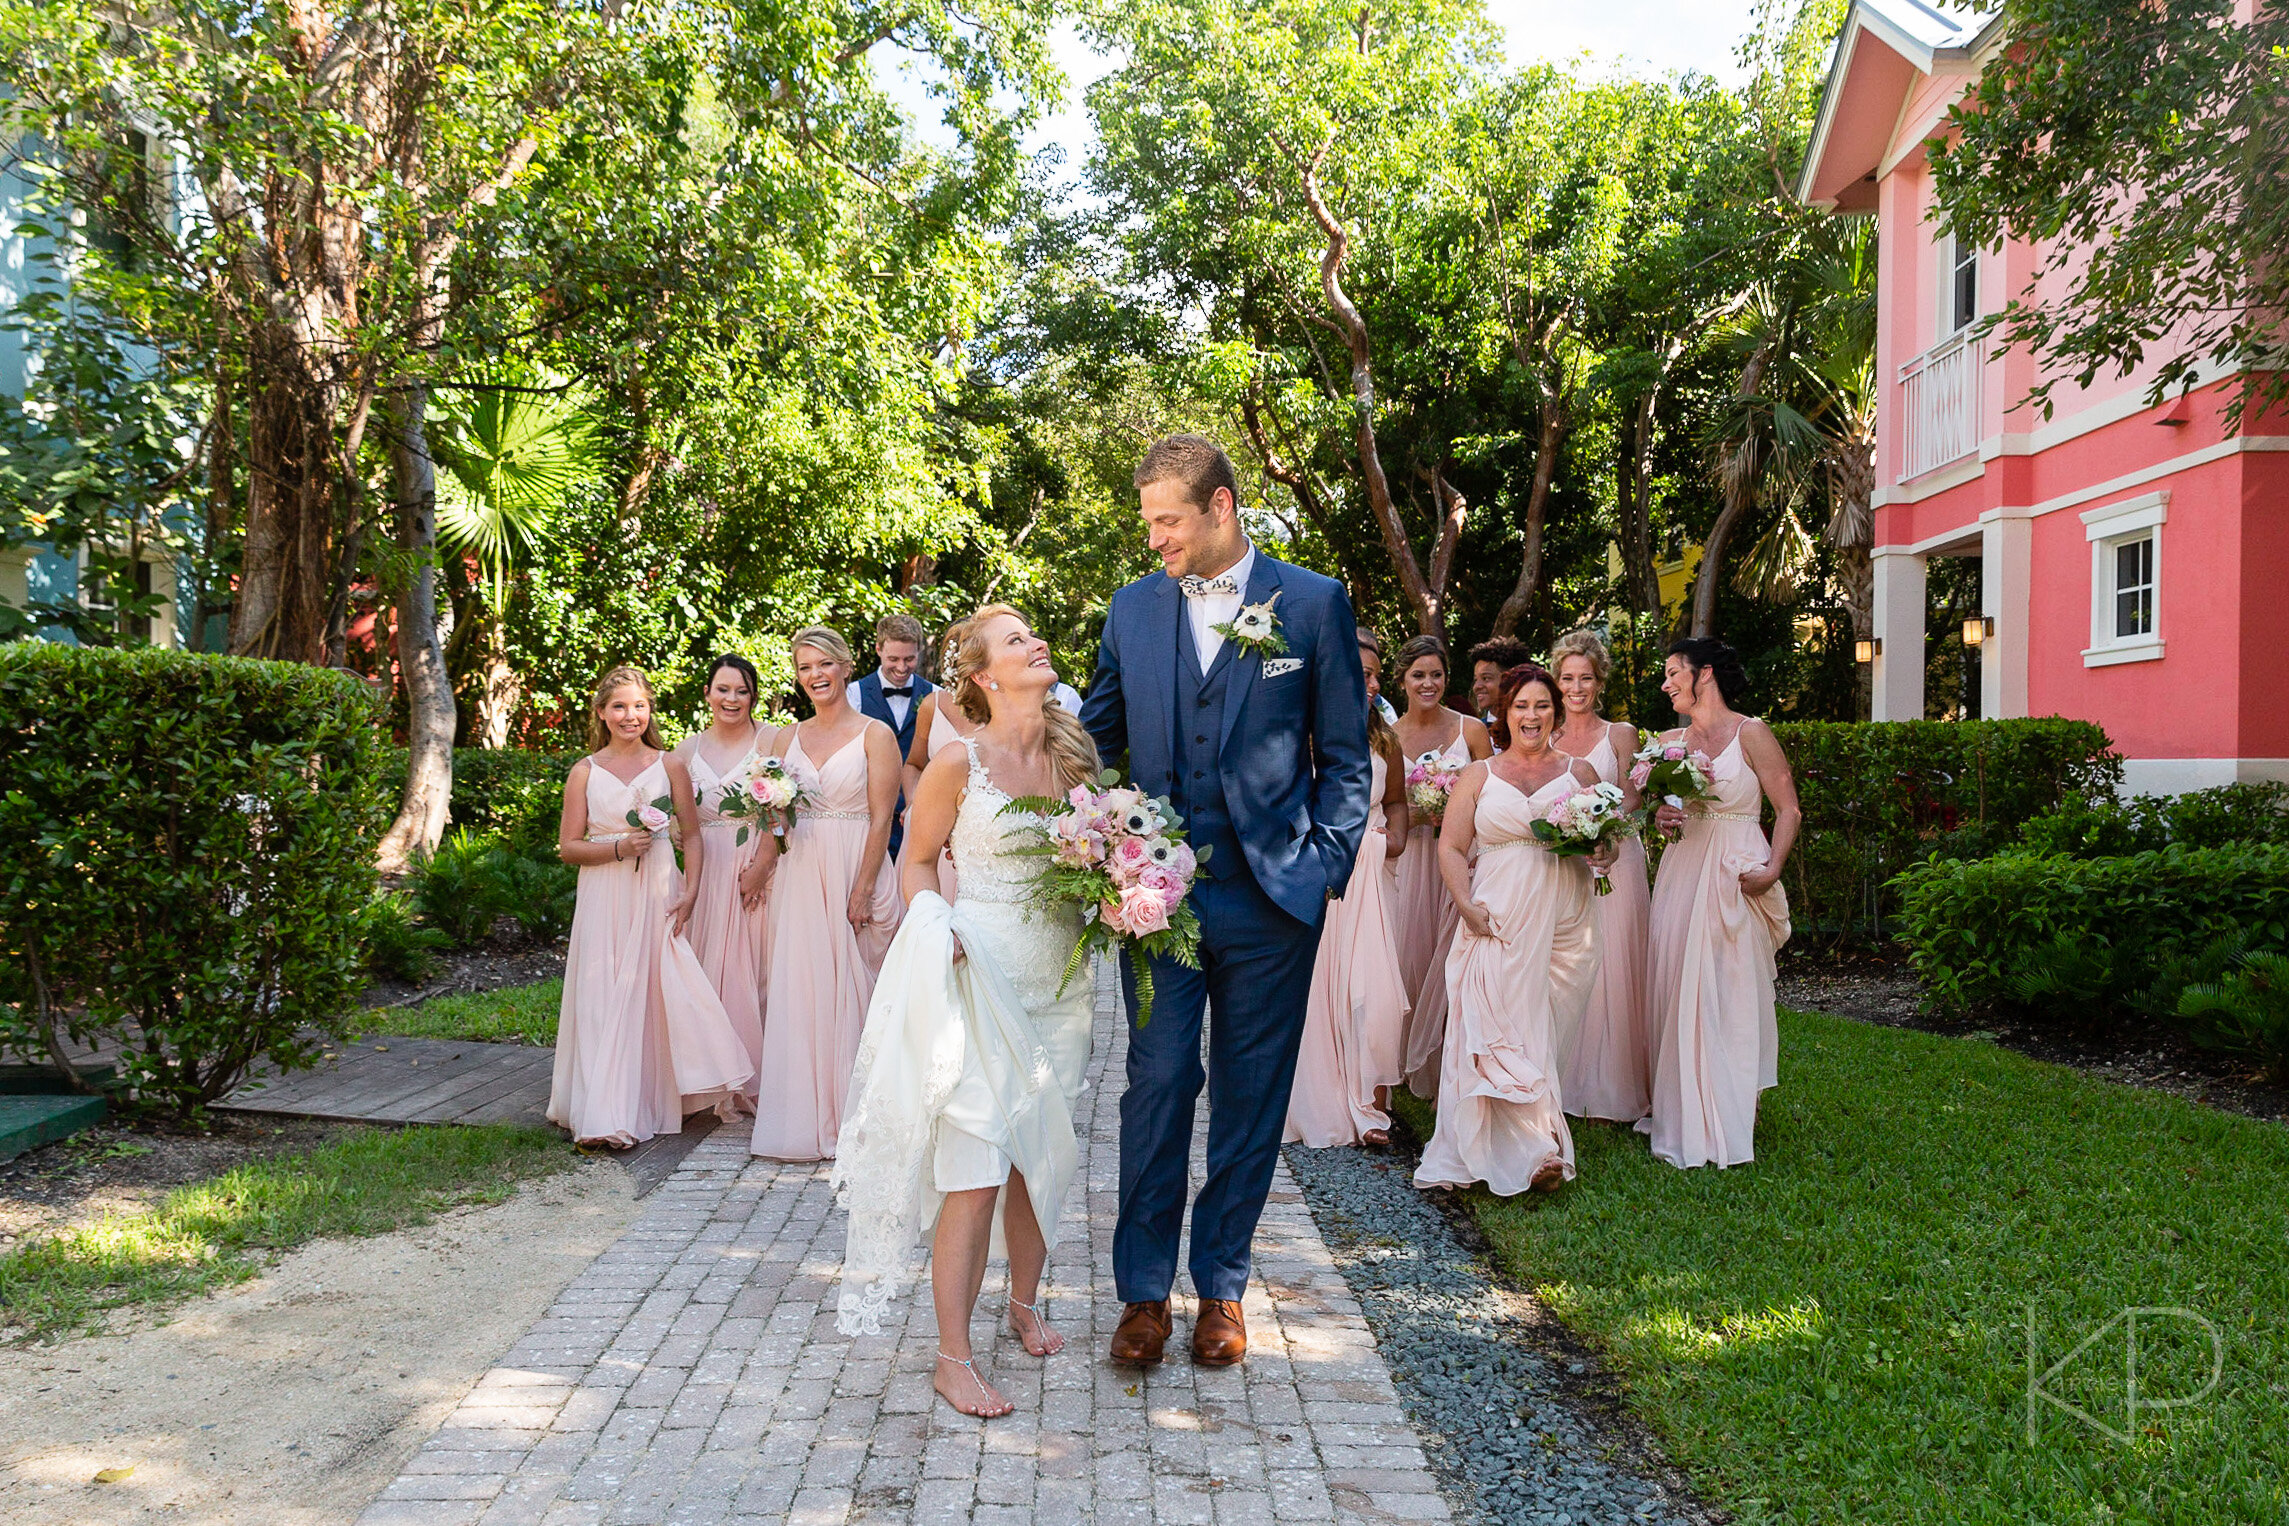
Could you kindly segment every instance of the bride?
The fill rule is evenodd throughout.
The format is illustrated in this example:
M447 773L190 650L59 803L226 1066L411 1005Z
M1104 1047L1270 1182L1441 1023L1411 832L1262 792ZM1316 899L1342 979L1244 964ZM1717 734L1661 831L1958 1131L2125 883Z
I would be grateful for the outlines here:
M919 1269L921 1239L929 1231L933 1292L941 1343L933 1386L957 1411L990 1419L1014 1408L975 1368L969 1327L990 1251L1005 1249L1010 1269L1009 1327L1032 1356L1051 1356L1065 1344L1040 1314L1039 1284L1078 1155L1071 1114L1090 1056L1093 982L1081 971L1061 998L1057 990L1080 931L1077 911L1033 902L1030 889L1040 860L1021 851L1037 839L1039 817L1003 812L1015 797L1060 796L1099 773L1096 748L1075 717L1049 700L1057 680L1046 646L1012 607L991 604L970 618L947 666L957 704L980 729L934 757L910 803L902 887L909 909L874 990L836 1156L833 1185L850 1218L837 1325L847 1334L880 1333L883 1314ZM957 875L957 902L940 898L935 866L949 840ZM997 1194L1004 1199L998 1235L993 1217Z

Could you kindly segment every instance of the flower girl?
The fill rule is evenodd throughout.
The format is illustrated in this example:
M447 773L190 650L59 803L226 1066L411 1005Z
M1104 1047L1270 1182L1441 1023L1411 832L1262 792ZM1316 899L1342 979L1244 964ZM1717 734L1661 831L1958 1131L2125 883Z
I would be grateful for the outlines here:
M548 1118L571 1131L576 1141L622 1148L680 1129L683 1114L712 1105L727 1108L752 1085L756 1068L681 931L692 903L666 838L670 821L680 814L695 886L705 850L687 769L664 751L652 717L653 691L641 671L625 666L608 670L595 691L589 726L591 755L573 766L565 786L559 856L579 870L578 900L568 950Z

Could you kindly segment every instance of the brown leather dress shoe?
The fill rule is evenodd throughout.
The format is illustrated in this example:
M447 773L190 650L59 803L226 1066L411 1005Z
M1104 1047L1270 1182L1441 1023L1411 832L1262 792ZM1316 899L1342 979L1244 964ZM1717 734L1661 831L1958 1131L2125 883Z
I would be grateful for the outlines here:
M1241 1304L1233 1300L1201 1299L1198 1304L1191 1341L1193 1358L1196 1364L1213 1367L1229 1366L1240 1362L1246 1354L1247 1340Z
M1127 1303L1111 1343L1110 1359L1118 1365L1148 1366L1162 1362L1165 1343L1171 1331L1171 1318L1168 1300L1164 1299Z

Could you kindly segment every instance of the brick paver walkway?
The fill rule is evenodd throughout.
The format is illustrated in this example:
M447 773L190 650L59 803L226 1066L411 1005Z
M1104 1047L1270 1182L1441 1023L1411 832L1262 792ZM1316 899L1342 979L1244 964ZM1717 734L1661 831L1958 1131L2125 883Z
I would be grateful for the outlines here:
M1119 1313L1110 1270L1125 1029L1110 991L1101 987L1092 1084L1079 1109L1087 1193L1073 1192L1049 1277L1050 1315L1072 1344L1047 1361L1030 1358L1006 1331L984 1344L988 1313L1004 1308L997 1266L980 1303L981 1364L1020 1412L988 1423L957 1415L930 1388L937 1333L925 1286L907 1300L902 1328L879 1338L843 1338L832 1317L843 1230L824 1168L751 1160L744 1128L718 1130L651 1198L641 1218L562 1293L555 1306L488 1373L362 1518L359 1526L600 1526L604 1523L847 1522L1235 1526L1314 1521L1378 1523L1448 1519L1381 1356L1283 1163L1262 1222L1246 1310L1253 1350L1243 1368L1196 1370L1182 1352L1189 1328L1181 1312L1168 1363L1146 1374L1111 1366L1102 1356Z

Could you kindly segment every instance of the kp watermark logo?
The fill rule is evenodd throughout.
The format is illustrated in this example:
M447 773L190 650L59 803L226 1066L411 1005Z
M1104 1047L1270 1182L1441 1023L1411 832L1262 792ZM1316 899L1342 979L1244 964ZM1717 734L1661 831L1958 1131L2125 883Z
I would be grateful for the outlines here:
M2222 1379L2225 1347L2220 1329L2198 1312L2178 1306L2131 1306L2091 1331L2047 1368L2043 1366L2036 1304L2027 1305L2027 1431L2030 1442L2036 1441L2043 1406L2050 1406L2118 1442L2129 1443L2139 1438L2141 1414L2187 1408L2209 1397ZM2161 1382L2177 1387L2192 1375L2187 1361L2193 1330L2209 1342L2209 1373L2194 1391L2151 1393L2149 1380L2158 1358L2165 1370ZM2117 1332L2121 1341L2120 1394L2122 1421L2119 1429L2061 1393L2071 1383L2076 1397L2098 1407L2095 1393L2105 1393L2104 1411L2113 1410L2113 1377L2101 1367L2113 1355L2113 1344L2099 1345Z

